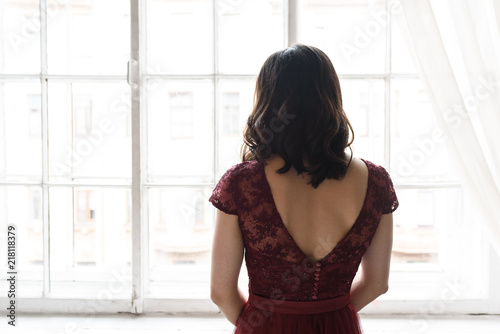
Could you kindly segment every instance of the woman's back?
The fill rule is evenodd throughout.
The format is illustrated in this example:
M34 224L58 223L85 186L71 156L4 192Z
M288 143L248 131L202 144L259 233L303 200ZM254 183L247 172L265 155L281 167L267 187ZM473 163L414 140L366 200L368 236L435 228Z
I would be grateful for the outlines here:
M397 206L397 200L393 186L388 173L383 167L363 159L361 163L366 164L368 180L354 181L359 173L363 175L363 170L352 169L352 173L337 184L326 182L324 191L321 187L309 191L291 174L291 181L280 180L280 175L275 179L271 164L265 165L257 161L247 161L234 165L222 176L209 199L211 203L224 213L237 216L237 222L245 249L245 258L250 281L250 292L270 298L278 289L281 298L285 300L305 301L335 297L348 293L362 257L372 241L382 216L393 211ZM342 197L353 182L364 182L368 184L356 186L366 193L357 196L356 191L344 197L354 199L350 202ZM321 266L321 276L316 280L312 272L316 266ZM273 197L273 190L278 198L278 208ZM364 197L362 207L358 208L360 197ZM354 168L360 168L355 159ZM281 217L280 208L285 215ZM268 174L272 180L269 184ZM318 289L313 291L315 285Z
M350 301L350 293L354 278L364 255L373 241L383 215L393 212L399 204L389 175L383 167L364 159L353 159L344 179L340 181L325 180L316 190L292 170L279 176L274 171L279 162L277 158L265 165L255 160L239 163L228 169L219 181L210 198L210 202L226 215L216 228L225 228L232 231L221 245L214 239L218 250L213 253L213 262L226 263L232 256L231 250L241 247L245 249L244 256L249 278L249 297L236 322L236 333L360 333L356 311ZM378 265L382 264L375 259L366 263ZM388 250L380 252L385 257ZM382 239L381 245L387 245ZM237 258L244 254L238 253Z
M243 133L242 162L228 169L219 181L209 200L218 208L212 252L211 298L237 327L235 333L277 333L361 334L356 312L387 290L392 238L392 214L399 204L390 177L384 168L369 161L352 157L353 130L343 106L339 79L332 63L325 53L314 47L298 44L274 53L265 60L256 81L254 103ZM247 301L236 288L243 257L246 264L249 280L249 297ZM360 280L352 284L360 266ZM345 153L349 147L352 155Z
M265 168L266 179L271 189L275 205L285 226L300 249L307 255L317 260L327 255L352 227L360 213L366 197L368 178L368 168L362 160L353 157L352 161L345 176L342 180L324 180L318 188L311 187L307 176L297 174L293 168L283 175L274 172L283 165L283 159L276 155L268 159Z

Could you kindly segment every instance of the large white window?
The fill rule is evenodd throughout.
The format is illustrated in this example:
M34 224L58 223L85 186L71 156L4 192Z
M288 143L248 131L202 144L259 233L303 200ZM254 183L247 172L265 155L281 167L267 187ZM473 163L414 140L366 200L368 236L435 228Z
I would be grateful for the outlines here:
M328 53L340 77L345 110L355 129L354 154L386 167L393 179L401 206L394 214L395 230L390 291L364 310L368 312L487 312L498 292L491 287L498 277L498 265L483 237L471 202L464 193L444 145L440 145L438 129L430 102L397 24L397 0L363 0L115 0L0 0L0 226L3 245L8 224L16 225L18 238L18 298L23 298L24 311L154 312L159 311L217 311L209 299L209 264L215 210L207 200L217 180L227 168L238 162L243 128L252 105L256 74L267 56L295 41L316 46ZM0 290L5 291L6 257L0 261ZM240 288L247 289L246 271L243 264Z

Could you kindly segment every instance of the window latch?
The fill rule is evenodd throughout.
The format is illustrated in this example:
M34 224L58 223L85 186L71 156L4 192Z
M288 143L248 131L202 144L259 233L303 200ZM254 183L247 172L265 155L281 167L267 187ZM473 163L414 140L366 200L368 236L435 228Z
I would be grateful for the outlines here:
M127 81L129 85L136 84L138 84L137 80L138 72L138 63L136 60L132 59L130 59L127 63Z

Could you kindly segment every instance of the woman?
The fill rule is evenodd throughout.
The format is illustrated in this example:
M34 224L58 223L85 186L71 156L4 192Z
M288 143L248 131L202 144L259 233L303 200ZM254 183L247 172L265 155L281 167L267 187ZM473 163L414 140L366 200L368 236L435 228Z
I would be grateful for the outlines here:
M254 105L245 129L242 162L228 169L218 183L209 200L217 209L215 233L213 241L211 279L211 298L231 323L236 324L235 333L362 333L357 311L387 291L392 241L392 213L399 205L390 176L384 168L367 160L353 157L349 135L353 130L343 109L339 81L331 61L321 50L310 46L297 44L270 55L263 65L257 78ZM245 297L236 285L244 255L249 277L249 298ZM352 282L360 265L361 271Z

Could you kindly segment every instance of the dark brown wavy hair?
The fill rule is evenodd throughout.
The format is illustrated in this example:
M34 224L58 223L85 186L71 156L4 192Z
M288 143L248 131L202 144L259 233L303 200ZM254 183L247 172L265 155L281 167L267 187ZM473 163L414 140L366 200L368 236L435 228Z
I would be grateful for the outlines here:
M295 44L290 47L276 52L269 56L263 65L257 77L253 109L247 120L244 132L244 142L241 149L242 161L256 160L264 164L272 154L279 154L285 163L277 172L283 174L289 171L292 165L298 174L306 173L311 176L310 184L315 188L326 179L343 179L352 160L352 150L351 145L354 139L354 131L343 109L340 85L335 69L327 55L318 48L301 44ZM351 151L351 156L348 160L345 151L348 146ZM349 141L349 130L353 135Z

